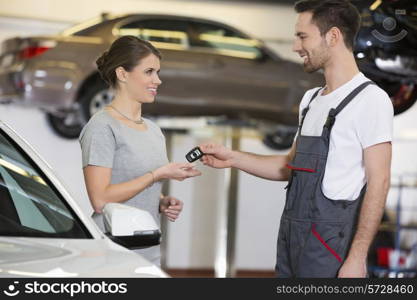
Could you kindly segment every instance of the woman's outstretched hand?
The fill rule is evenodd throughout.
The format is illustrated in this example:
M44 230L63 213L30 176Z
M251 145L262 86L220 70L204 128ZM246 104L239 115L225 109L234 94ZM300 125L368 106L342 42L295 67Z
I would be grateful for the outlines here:
M202 175L200 171L196 169L194 165L190 163L177 163L173 162L163 166L153 171L154 181L158 181L164 179L171 179L181 181L188 178Z

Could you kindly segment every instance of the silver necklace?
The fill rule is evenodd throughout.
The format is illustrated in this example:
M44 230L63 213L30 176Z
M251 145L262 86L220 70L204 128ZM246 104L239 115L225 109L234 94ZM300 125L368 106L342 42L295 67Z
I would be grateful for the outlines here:
M111 105L108 106L110 107L120 114L121 115L127 119L137 124L143 124L144 122L144 121L141 116L139 120L136 120L132 119L124 114L113 106Z

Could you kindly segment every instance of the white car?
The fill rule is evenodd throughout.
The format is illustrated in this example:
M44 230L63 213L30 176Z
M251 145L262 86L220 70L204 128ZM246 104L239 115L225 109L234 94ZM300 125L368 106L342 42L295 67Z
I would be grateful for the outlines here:
M103 234L90 217L86 216L74 200L55 176L50 166L21 138L8 126L0 120L0 277L169 277L160 268L152 264L139 255L118 244L132 248L159 243L159 230L131 231L122 236L111 236L117 232L123 235L123 228L129 227L126 222L132 222L132 226L139 223L132 218L126 221L121 228L115 228L119 215L128 212L129 217L135 214L135 208L118 205L107 210L107 219L110 233Z

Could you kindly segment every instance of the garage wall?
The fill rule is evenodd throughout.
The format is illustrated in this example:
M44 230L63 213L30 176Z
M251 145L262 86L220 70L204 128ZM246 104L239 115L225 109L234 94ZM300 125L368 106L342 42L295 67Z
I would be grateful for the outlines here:
M297 60L290 50L295 16L291 7L282 6L241 4L222 2L169 1L101 0L84 1L78 0L68 1L58 0L16 0L12 1L0 0L0 40L11 36L55 33L74 23L96 16L103 11L118 12L131 12L135 11L171 13L207 17L230 24L267 41L281 56ZM168 244L167 263L170 268L212 268L214 263L217 210L222 201L226 201L223 191L223 172L201 167L204 176L184 182L171 182L171 194L185 201L185 208L180 219L168 227ZM240 172L239 179L239 196L237 226L237 269L272 270L275 263L276 239L279 221L284 201L284 184L262 180ZM0 118L12 125L47 159L86 212L91 212L83 181L80 162L81 158L78 142L74 140L65 140L55 135L47 124L43 113L35 109L4 105L0 106ZM417 174L417 125L413 121L417 113L417 105L410 110L395 118L395 135L393 165L393 176L406 173ZM187 135L177 135L173 137L173 151L172 156L174 161L184 161L184 153L205 139L216 139L220 142L224 141L224 136L218 129L206 128L206 130L196 130ZM266 154L280 153L266 148L258 137L252 132L245 131L241 143L241 150ZM406 206L416 209L415 193L408 189L402 198ZM394 207L398 194L394 188L389 197L388 206ZM409 243L416 242L416 234L408 231L405 241ZM404 215L405 220L412 220L416 218L412 210L408 210ZM59 149L59 156L55 149Z

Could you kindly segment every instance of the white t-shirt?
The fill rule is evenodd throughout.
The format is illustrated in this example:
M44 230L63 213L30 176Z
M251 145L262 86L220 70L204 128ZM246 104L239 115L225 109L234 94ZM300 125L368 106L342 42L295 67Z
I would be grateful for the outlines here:
M322 188L326 197L336 200L340 199L355 200L359 195L362 188L366 182L363 155L363 149L379 143L392 141L393 111L391 100L384 90L375 85L369 85L363 90L337 115L336 120L331 132L329 153ZM362 83L369 80L362 73L358 73L352 79L329 94L322 96L322 90L311 103L310 108L305 118L301 133L307 136L320 136L330 108L334 108L352 91ZM317 87L306 92L300 104L300 121L302 109L306 108Z

